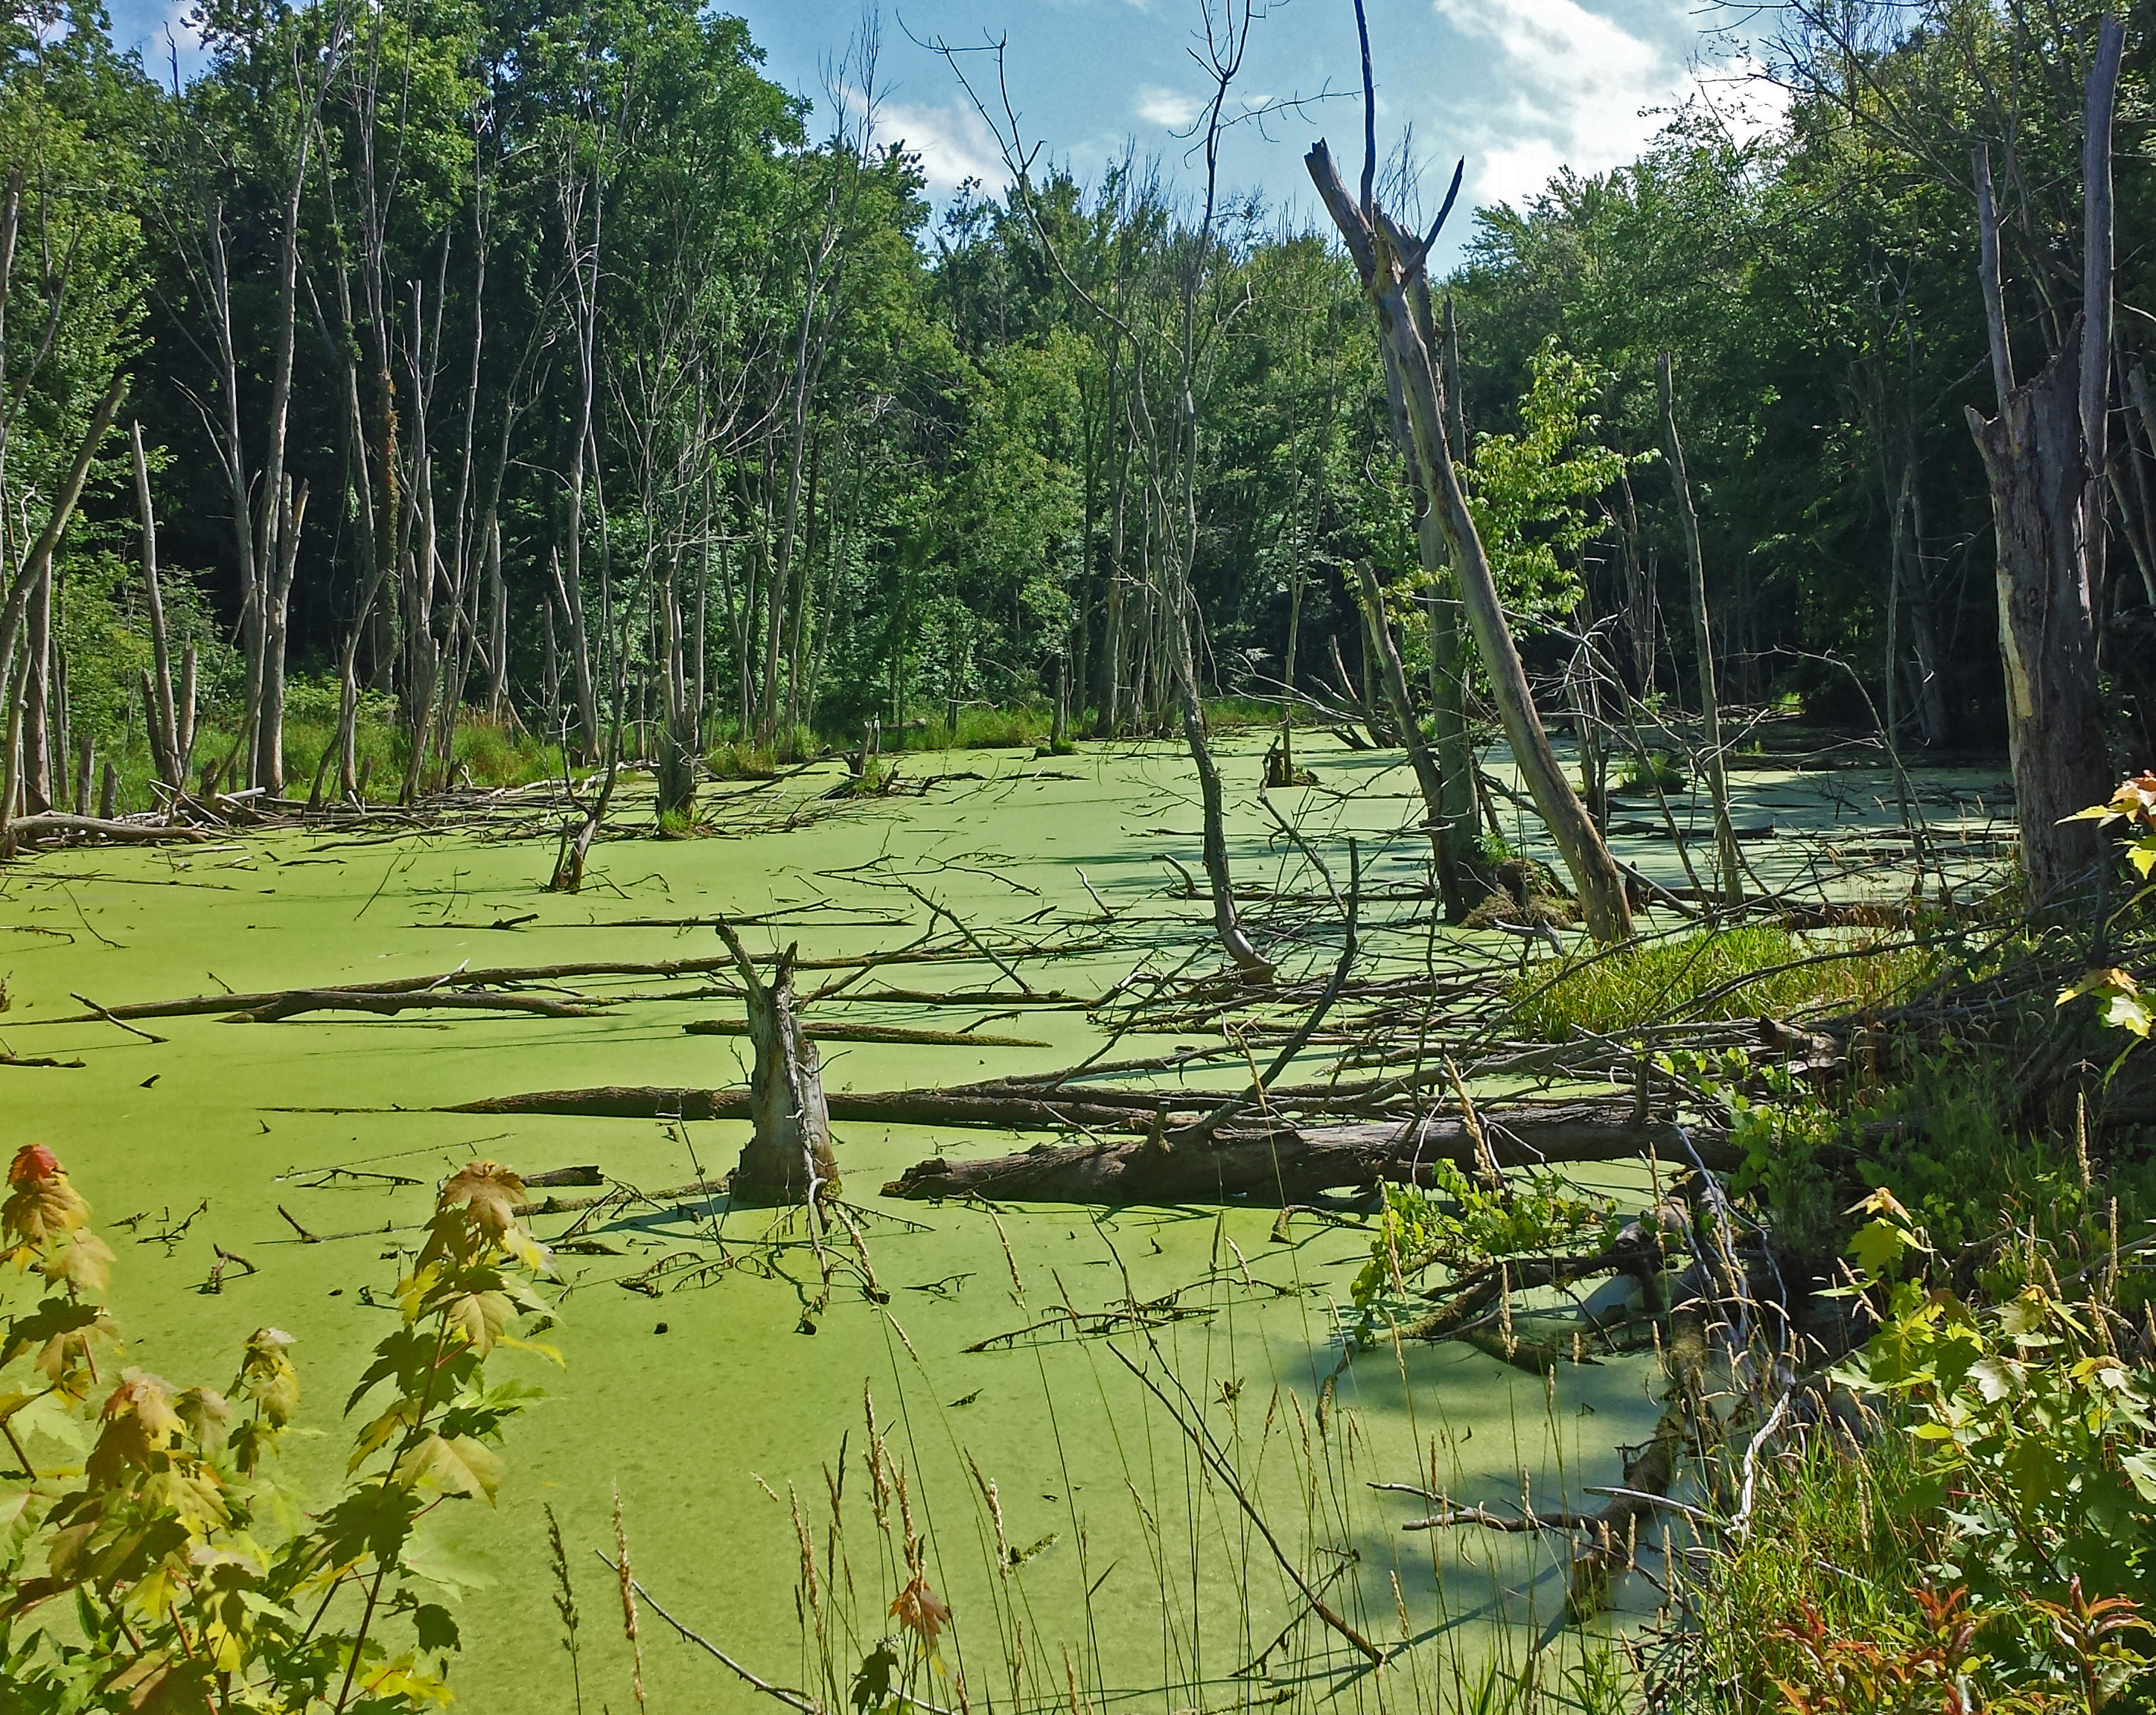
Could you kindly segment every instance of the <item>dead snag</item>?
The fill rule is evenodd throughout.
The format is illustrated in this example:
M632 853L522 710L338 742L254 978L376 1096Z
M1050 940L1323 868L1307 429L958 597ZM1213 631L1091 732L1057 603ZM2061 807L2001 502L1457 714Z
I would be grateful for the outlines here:
M2102 18L2085 91L2083 181L2083 311L2031 381L2016 385L2005 309L1999 236L1989 157L1980 145L1973 156L1979 228L1979 280L1985 303L1998 414L1988 420L1972 405L1966 413L1989 481L1994 516L1999 634L2008 691L2009 734L2029 907L2034 916L2052 911L2098 862L2103 848L2095 824L2071 819L2107 795L2110 785L2097 657L2097 593L2103 587L2112 321L2114 310L2112 131L2124 32L2118 18Z
M1604 944L1630 937L1632 923L1622 880L1605 845L1563 771L1533 704L1529 682L1445 434L1440 386L1428 343L1409 303L1452 199L1450 194L1427 237L1410 236L1377 208L1366 192L1358 203L1342 183L1326 144L1321 140L1306 157L1306 166L1348 250L1376 318L1389 398L1400 400L1394 422L1408 432L1399 452L1431 504L1418 542L1424 569L1441 573L1448 558L1512 752L1538 810L1573 876L1590 934ZM1365 185L1373 177L1374 144L1366 143Z
M830 1139L829 1113L821 1084L819 1057L796 1013L793 978L797 942L779 955L767 985L732 927L721 922L716 928L732 954L746 992L749 1031L756 1051L749 1096L752 1134L742 1152L732 1183L735 1191L779 1201L808 1201L836 1184L837 1168Z

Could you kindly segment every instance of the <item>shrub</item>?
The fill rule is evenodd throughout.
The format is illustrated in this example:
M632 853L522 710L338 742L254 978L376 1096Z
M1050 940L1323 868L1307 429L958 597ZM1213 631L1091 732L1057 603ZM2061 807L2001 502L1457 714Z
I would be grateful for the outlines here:
M0 1297L0 1427L18 1468L0 1477L1 1676L10 1711L303 1709L320 1702L384 1715L429 1709L449 1700L444 1676L459 1630L415 1564L418 1535L429 1514L454 1500L493 1500L503 1469L494 1448L532 1392L514 1382L489 1387L484 1364L501 1346L547 1351L523 1337L552 1320L533 1284L548 1260L514 1218L524 1187L494 1163L473 1163L446 1182L411 1273L398 1286L400 1325L381 1341L346 1410L372 1399L377 1407L357 1432L344 1491L322 1511L295 1516L266 1466L297 1412L301 1391L287 1334L265 1326L247 1339L229 1389L177 1388L139 1367L110 1373L118 1334L100 1300L113 1255L87 1225L90 1210L50 1151L33 1144L14 1156L0 1218L0 1255L30 1287ZM36 1466L30 1446L88 1447L79 1465Z

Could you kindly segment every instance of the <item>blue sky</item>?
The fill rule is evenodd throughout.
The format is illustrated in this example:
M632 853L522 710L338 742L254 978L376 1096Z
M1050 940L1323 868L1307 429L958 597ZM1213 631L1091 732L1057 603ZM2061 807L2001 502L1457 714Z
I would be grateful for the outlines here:
M1710 27L1731 15L1709 0L1368 0L1377 74L1380 149L1395 146L1407 126L1434 195L1457 157L1466 156L1467 206L1528 196L1562 165L1591 172L1630 160L1661 123L1654 113L1703 91L1740 125L1772 110L1772 91L1752 77L1740 49ZM1007 37L1009 77L1025 137L1090 178L1131 145L1186 180L1202 169L1179 137L1209 89L1191 58L1201 0L885 0L878 132L919 150L938 201L968 176L999 185L1003 174L994 141L942 61L907 36L966 46ZM1317 94L1328 85L1350 96L1238 129L1224 156L1225 182L1306 213L1312 206L1300 156L1320 134L1350 163L1359 157L1358 69L1350 0L1275 0L1255 27L1235 95L1252 102ZM769 74L829 109L828 76L860 24L860 8L843 0L730 0L767 53ZM111 0L116 36L164 64L164 33L183 16L186 0Z

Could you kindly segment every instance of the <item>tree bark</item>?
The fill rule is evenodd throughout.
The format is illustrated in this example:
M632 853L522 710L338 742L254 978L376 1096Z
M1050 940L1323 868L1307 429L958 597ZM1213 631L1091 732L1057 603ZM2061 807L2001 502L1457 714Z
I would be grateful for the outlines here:
M2000 644L2008 694L2008 725L2027 901L2033 913L2051 912L2098 860L2102 842L2095 823L2063 819L2108 798L2112 783L2097 677L2094 625L2081 502L2087 475L2078 415L2078 356L2070 346L2055 355L2033 380L2007 395L1999 416L1988 421L1970 407L1969 422L1989 480L1994 519Z
M2112 782L2097 676L2096 626L2102 582L2112 275L2111 131L2123 33L2117 17L2104 16L2085 96L2083 309L2076 328L2029 384L2015 388L2003 300L1997 217L1986 154L1975 154L1981 280L1999 410L1989 422L1972 406L1968 416L1991 487L1997 547L1998 603L2025 884L2032 916L2054 912L2101 861L2102 841L2095 823L2067 819L2107 798Z
M149 680L146 713L153 759L162 781L177 790L185 787L186 760L181 754L169 638L157 569L156 523L146 456L138 422L131 425L131 443L141 535L140 562L145 585L146 608L151 634L154 671Z
M1448 921L1460 922L1478 901L1466 900L1448 845L1447 808L1440 768L1417 722L1397 643L1384 609L1384 593L1368 561L1356 565L1366 631L1374 644L1386 694L1425 807L1425 828L1431 843L1440 895Z
M821 1084L819 1056L798 1018L793 982L794 947L781 954L767 985L730 925L720 924L719 932L729 948L746 991L749 1030L756 1053L748 1101L753 1134L742 1153L732 1181L735 1190L781 1201L812 1203L836 1185L838 1173L829 1134L829 1117Z
M25 812L33 816L52 810L51 730L53 670L52 624L53 571L50 557L31 586L25 610L24 629L27 645L27 666L23 697L22 762L21 785Z
M886 1195L917 1199L968 1196L1090 1204L1238 1201L1267 1206L1310 1201L1335 1189L1367 1190L1381 1181L1430 1185L1440 1159L1472 1172L1483 1163L1475 1138L1461 1119L1427 1117L1412 1121L1286 1127L1224 1135L1209 1142L1179 1142L1159 1129L1144 1138L1036 1150L989 1160L959 1161L942 1155L921 1161L884 1189ZM1636 1124L1628 1105L1580 1103L1492 1112L1486 1141L1501 1166L1623 1159L1656 1151L1665 1158L1681 1148L1673 1124ZM1719 1138L1694 1138L1712 1164L1732 1165L1735 1153Z

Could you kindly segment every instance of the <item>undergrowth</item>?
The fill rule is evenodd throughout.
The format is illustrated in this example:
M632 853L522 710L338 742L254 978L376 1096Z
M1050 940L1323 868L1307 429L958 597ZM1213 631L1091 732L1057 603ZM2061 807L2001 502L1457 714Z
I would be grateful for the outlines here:
M542 743L514 721L490 720L480 709L465 708L459 716L449 781L457 788L486 789L532 783L560 774L559 747ZM333 683L296 680L288 688L284 734L285 796L305 800L336 734L340 692ZM372 802L394 797L402 786L406 747L394 701L386 695L369 691L361 696L355 737L356 765ZM160 802L147 738L139 724L131 724L119 737L98 750L87 803L92 814L98 809L103 767L110 763L119 778L116 808L122 814L153 810ZM239 728L229 713L206 709L195 737L189 788L195 789L205 768L218 768L220 790L234 790L243 770L235 751ZM74 761L55 758L54 800L70 809L74 804ZM325 796L336 797L336 763L332 756L324 777ZM429 788L439 782L440 764L436 757L426 770Z
M1528 967L1509 980L1507 993L1519 1032L1532 1040L1565 1042L1578 1030L1607 1035L1666 1022L1702 1021L1757 1017L1796 1018L1825 1009L1858 1012L1891 1004L1932 973L1935 958L1923 948L1828 933L1803 934L1774 925L1746 925L1626 945L1614 951L1568 954Z

